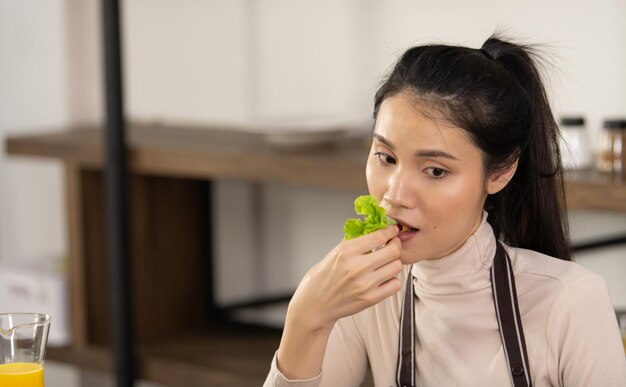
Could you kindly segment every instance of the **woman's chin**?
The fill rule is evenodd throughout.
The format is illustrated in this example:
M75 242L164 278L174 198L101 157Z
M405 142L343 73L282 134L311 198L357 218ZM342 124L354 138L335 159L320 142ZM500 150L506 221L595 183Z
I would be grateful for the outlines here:
M431 259L422 255L424 254L415 253L411 253L409 250L405 251L404 248L399 258L404 265L408 265L429 259Z

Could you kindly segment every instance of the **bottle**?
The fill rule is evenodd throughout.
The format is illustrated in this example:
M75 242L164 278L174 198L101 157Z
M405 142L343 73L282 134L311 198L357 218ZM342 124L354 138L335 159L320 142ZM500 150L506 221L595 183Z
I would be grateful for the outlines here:
M561 136L560 139L560 147L562 158L562 162L565 169L582 169L592 167L593 160L589 144L589 140L584 117L578 116L569 116L567 117L562 117L560 121Z
M624 149L626 141L626 119L610 119L604 121L603 128L600 135L599 148L596 162L596 166L599 171L613 174L614 175L621 175L626 173L626 149Z

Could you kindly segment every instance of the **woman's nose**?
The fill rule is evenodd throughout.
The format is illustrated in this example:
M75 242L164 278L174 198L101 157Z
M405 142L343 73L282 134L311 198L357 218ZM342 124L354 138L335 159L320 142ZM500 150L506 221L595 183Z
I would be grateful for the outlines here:
M416 195L415 188L411 179L400 171L390 176L389 179L386 193L383 197L389 204L393 208L413 208L416 203Z

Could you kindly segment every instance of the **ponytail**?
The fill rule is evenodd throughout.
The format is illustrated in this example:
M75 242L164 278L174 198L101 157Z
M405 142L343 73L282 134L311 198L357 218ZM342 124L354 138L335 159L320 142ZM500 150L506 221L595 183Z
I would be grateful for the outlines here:
M376 94L374 110L375 118L383 99L404 91L410 91L452 123L468 132L472 140L481 150L484 160L485 175L489 176L505 170L517 161L517 170L512 179L503 190L487 198L485 208L488 212L488 220L499 239L514 247L526 248L565 260L571 260L567 238L568 232L562 171L558 141L558 127L552 114L536 63L539 57L532 47L515 44L492 35L479 50L464 47L441 45L429 45L414 47L406 51Z
M559 146L559 129L552 113L541 77L536 65L539 57L532 47L513 44L491 36L480 49L486 52L514 78L514 84L526 96L529 106L528 135L519 152L517 170L512 179L502 191L488 198L486 205L489 212L488 220L496 232L508 245L535 250L551 256L571 261L569 245L566 237L569 233L566 215L563 174Z

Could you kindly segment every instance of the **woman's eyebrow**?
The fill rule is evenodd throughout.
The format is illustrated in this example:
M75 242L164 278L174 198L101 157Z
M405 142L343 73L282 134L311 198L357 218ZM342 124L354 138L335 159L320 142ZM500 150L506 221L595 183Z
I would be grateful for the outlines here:
M388 140L381 135L377 133L374 133L373 136L376 139L391 149L393 150L396 148Z
M452 155L446 152L438 150L422 150L420 151L416 151L415 154L418 157L436 157L445 158L458 161L459 159Z
M420 157L436 157L449 159L458 161L459 159L451 154L444 151L438 150L420 150L415 152L415 156ZM373 133L373 137L391 149L395 151L393 144L384 137L377 133Z

